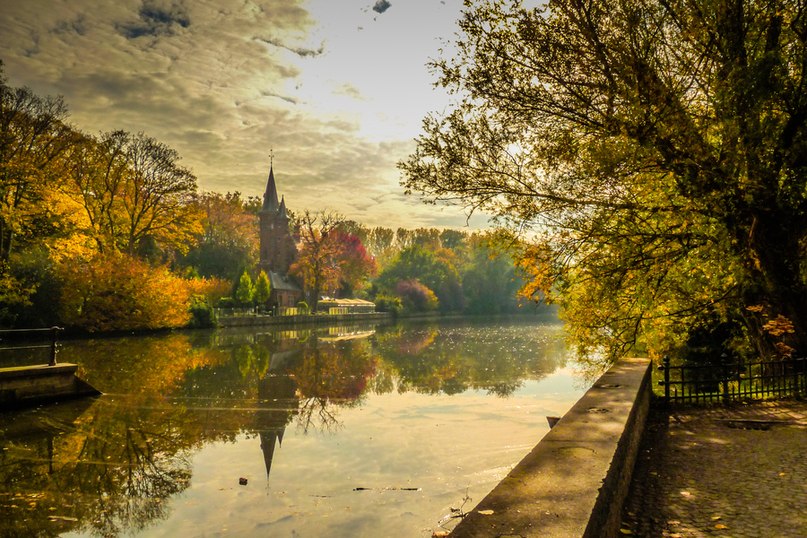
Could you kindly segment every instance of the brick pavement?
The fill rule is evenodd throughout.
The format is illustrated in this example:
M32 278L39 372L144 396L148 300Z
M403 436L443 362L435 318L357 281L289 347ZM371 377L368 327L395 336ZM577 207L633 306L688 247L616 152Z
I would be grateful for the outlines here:
M668 413L657 409L652 410L645 439L641 448L629 494L623 513L622 535L675 538L706 537L807 537L807 401L764 402L728 407L674 409Z

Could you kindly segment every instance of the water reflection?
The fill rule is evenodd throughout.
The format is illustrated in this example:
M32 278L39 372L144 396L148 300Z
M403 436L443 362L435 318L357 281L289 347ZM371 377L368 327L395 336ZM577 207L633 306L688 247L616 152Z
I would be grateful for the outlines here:
M323 329L201 332L134 338L100 339L66 343L59 360L80 363L82 376L105 394L101 398L0 415L0 533L11 536L26 535L56 536L69 531L110 537L157 528L171 513L171 501L191 485L194 454L209 443L235 443L240 437L258 438L268 481L276 458L290 427L298 434L339 431L344 425L339 415L362 406L369 395L456 395L473 389L498 397L509 397L528 380L540 379L564 365L565 353L555 331L538 331L534 323L487 326L426 324L388 327L350 326Z

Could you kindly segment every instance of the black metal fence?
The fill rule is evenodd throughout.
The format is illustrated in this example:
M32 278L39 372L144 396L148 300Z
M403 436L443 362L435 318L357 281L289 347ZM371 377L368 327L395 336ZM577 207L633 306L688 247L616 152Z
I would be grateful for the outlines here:
M671 366L669 358L665 357L659 369L662 379L657 382L663 389L665 403L703 404L807 396L807 358L800 358L777 361L767 361L732 363L715 365L689 365Z
M16 329L0 330L0 355L13 357L17 353L23 352L28 356L32 351L47 350L48 365L53 366L57 363L56 359L58 348L58 334L65 329L56 326L48 328L32 329ZM50 344L43 344L27 342L20 343L19 340L32 337L36 338L49 337Z

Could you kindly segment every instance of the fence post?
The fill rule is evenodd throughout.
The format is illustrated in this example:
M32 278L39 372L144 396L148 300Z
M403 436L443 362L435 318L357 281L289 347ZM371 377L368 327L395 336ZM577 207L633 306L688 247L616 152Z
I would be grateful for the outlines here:
M664 391L665 405L669 407L670 401L670 360L668 355L665 355L662 360L662 366L664 374Z
M51 346L50 355L49 366L55 366L57 363L56 358L57 348L58 332L63 329L57 326L53 326L51 329Z
M729 376L727 360L728 360L728 356L725 353L721 354L722 376L722 398L724 404L728 404L730 399L728 389L728 376Z

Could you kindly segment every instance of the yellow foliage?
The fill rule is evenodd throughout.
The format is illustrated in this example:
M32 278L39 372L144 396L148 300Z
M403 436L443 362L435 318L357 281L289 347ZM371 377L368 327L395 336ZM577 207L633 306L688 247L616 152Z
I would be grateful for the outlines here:
M186 280L186 284L190 295L205 296L210 304L213 304L221 298L226 296L230 293L231 283L223 279L213 277L211 278L197 278Z
M171 328L185 326L190 318L188 310L192 288L187 281L173 274L165 267L152 267L140 260L121 254L99 255L88 261L65 260L57 269L63 283L62 301L60 316L63 322L92 332L122 330Z
M788 334L792 334L795 332L795 328L791 320L781 314L772 320L770 320L763 325L763 329L771 335L775 337L779 337Z

